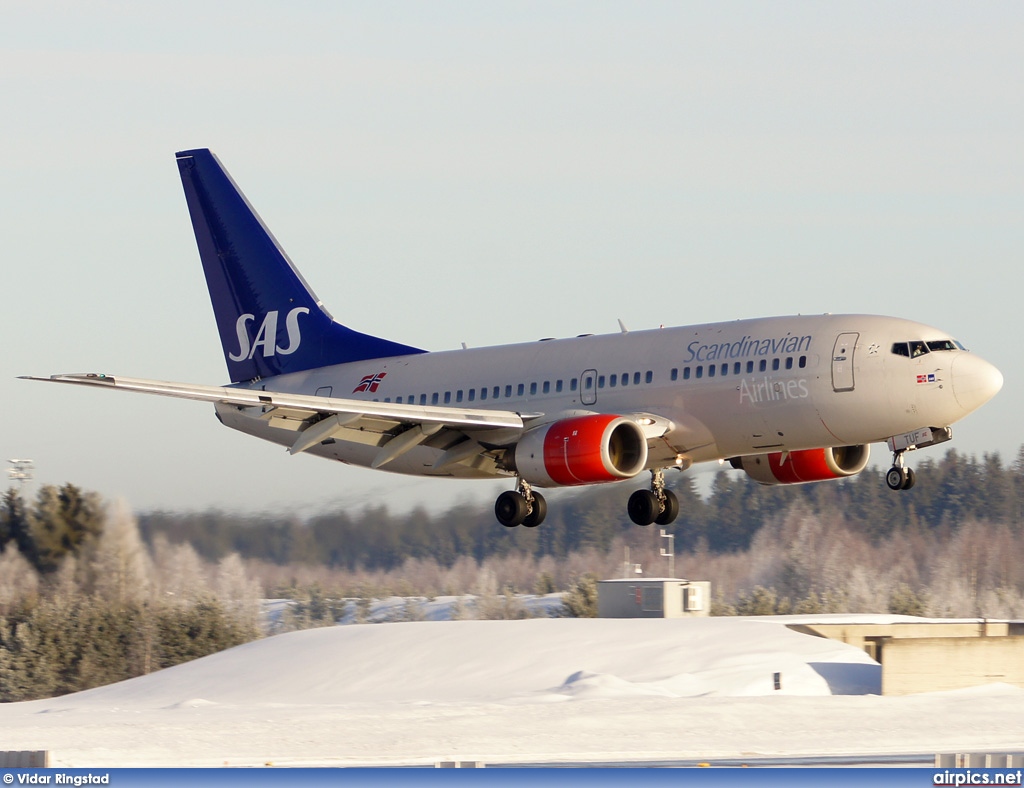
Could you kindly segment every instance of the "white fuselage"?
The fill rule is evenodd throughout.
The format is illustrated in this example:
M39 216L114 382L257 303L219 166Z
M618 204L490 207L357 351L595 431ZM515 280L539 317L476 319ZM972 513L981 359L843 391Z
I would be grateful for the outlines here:
M247 386L282 392L390 402L515 411L525 416L542 413L538 425L575 413L649 414L671 422L671 429L649 450L648 469L778 451L874 443L922 427L946 427L978 407L998 389L996 368L956 345L914 356L892 352L895 343L950 341L941 330L903 319L864 315L825 315L768 318L392 357L326 367L266 379ZM423 444L386 466L387 470L407 474L476 477L508 475L503 469L480 463L432 469L442 449ZM289 447L296 433L260 418L259 409L217 405L218 416L225 425ZM377 455L377 437L329 442L310 449L312 454L369 467ZM376 390L356 391L367 376L377 376ZM495 446L503 443L500 431L488 437Z

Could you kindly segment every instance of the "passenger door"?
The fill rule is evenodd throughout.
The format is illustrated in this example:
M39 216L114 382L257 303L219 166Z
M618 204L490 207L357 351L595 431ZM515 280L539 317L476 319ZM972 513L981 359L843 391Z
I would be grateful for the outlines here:
M832 359L832 378L834 391L838 392L851 391L855 389L854 368L854 355L859 333L853 332L849 332L838 335L834 348Z

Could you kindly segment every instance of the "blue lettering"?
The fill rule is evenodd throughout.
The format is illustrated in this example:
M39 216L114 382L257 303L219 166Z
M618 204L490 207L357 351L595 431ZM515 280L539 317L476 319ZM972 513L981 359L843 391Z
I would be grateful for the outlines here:
M780 337L757 339L746 336L732 342L702 344L698 339L687 344L687 355L682 363L714 361L720 359L739 359L762 356L787 354L808 351L813 339L812 335L795 336L788 333Z

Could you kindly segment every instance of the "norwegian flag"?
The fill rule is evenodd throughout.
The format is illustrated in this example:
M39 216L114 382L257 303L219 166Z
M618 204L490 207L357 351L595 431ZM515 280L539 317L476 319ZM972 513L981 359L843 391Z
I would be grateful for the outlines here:
M362 378L360 382L352 393L365 392L376 393L381 382L387 373L385 372L379 372L374 374L368 375Z
M917 375L917 384L935 382L935 375L936 374L932 373L927 374Z

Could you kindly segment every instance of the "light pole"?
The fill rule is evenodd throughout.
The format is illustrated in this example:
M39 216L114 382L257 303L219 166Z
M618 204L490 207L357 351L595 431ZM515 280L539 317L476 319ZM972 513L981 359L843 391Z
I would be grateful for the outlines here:
M670 534L666 530L661 529L660 534L661 538L668 540L668 547L662 547L660 551L660 556L669 558L669 578L675 578L674 557L674 534Z
M33 460L29 459L19 459L15 458L7 460L11 463L11 467L6 468L10 482L16 482L20 483L23 492L25 484L33 479L32 473L34 469Z

